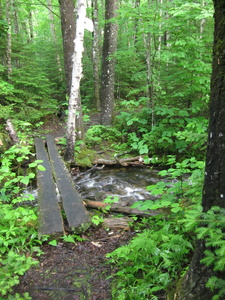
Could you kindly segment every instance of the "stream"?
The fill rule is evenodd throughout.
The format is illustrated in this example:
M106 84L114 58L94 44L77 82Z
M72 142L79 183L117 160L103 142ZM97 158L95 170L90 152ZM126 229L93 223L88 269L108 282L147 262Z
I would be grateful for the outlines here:
M155 201L156 196L151 195L146 189L147 186L155 184L162 179L158 174L159 170L147 168L147 167L107 167L103 168L97 168L93 170L78 174L78 175L73 177L74 182L77 190L81 196L82 199L85 199L99 201L103 201L108 196L118 196L119 200L118 203L123 206L130 206L137 201L150 199ZM25 198L31 195L37 200L38 196L37 189L38 188L30 187L23 192ZM37 202L32 203L35 205Z
M124 206L130 206L135 202L141 200L153 199L152 200L156 199L156 197L152 196L146 189L147 186L155 184L160 180L160 176L158 174L159 171L148 168L138 167L134 167L108 168L106 167L102 169L94 169L93 171L78 175L78 176L73 178L76 185L77 190L80 194L83 199L93 200L98 201L102 201L108 196L119 196L119 203Z

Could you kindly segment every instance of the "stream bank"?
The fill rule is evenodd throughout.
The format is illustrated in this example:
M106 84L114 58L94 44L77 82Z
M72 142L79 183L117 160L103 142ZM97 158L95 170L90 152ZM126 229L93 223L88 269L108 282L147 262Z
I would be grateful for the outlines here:
M116 271L108 262L106 255L121 246L128 243L135 235L135 230L131 227L121 229L117 228L110 229L99 226L93 226L87 231L81 235L82 240L75 243L70 243L59 240L57 246L52 246L47 243L43 244L41 248L44 253L40 258L36 258L40 262L38 266L27 271L25 275L21 277L20 284L13 290L21 294L28 292L33 300L92 300L111 300L111 279L108 278ZM150 195L146 190L147 185L155 184L159 180L158 171L140 167L136 168L132 167L124 168L107 167L102 169L96 169L91 172L84 172L74 177L75 184L83 199L101 200L110 195L119 197L119 201L123 206L132 205L135 201L149 199ZM115 216L115 214L108 214L109 218Z
M135 236L135 232L134 228L122 229L108 229L101 226L91 226L86 232L81 235L82 240L75 243L70 243L59 240L57 246L49 245L47 241L40 247L44 254L40 257L33 257L39 261L38 266L29 270L21 277L20 284L14 288L14 292L22 294L28 292L33 300L111 300L111 281L110 276L117 271L109 264L106 255L121 246L128 243ZM102 201L108 196L118 196L121 204L125 206L132 205L135 201L149 199L150 195L146 190L146 186L156 183L159 179L157 170L150 170L150 168L136 167L117 168L113 167L106 167L102 169L96 169L91 172L82 172L73 177L77 188L83 198L94 200Z

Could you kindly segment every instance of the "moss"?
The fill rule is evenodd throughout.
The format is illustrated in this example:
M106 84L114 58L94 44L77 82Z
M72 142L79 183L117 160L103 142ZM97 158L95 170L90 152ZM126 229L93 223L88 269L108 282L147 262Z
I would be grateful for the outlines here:
M76 154L76 164L81 167L92 167L94 163L96 156L96 152L92 150L85 148L87 147L82 147L82 149L80 149L79 153Z
M177 282L175 287L172 287L167 293L167 299L170 300L176 299L180 294L183 287L184 281L185 280L185 276L182 276Z

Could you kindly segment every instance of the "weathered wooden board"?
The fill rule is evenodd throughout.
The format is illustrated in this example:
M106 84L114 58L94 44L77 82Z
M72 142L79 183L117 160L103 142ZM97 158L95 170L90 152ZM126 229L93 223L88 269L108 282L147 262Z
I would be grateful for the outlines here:
M87 211L79 194L76 189L70 174L66 167L64 162L61 157L57 149L53 136L47 134L46 139L47 143L48 151L52 165L53 172L57 186L58 187L64 209L68 223L71 228L77 228L84 227L91 222Z
M38 195L38 220L39 218L38 229L39 235L59 233L64 233L63 221L58 201L57 196L56 190L56 186L53 178L51 165L49 159L48 154L45 148L44 144L44 140L41 138L35 138L36 156L38 160L43 160L42 164L46 170L44 171L37 170Z

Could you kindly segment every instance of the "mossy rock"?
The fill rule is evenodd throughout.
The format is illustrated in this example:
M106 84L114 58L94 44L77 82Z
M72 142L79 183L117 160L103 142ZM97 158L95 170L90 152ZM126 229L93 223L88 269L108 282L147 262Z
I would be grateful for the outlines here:
M81 167L92 167L94 163L96 156L96 152L92 150L85 148L87 147L82 147L79 152L79 153L76 154L76 164Z

